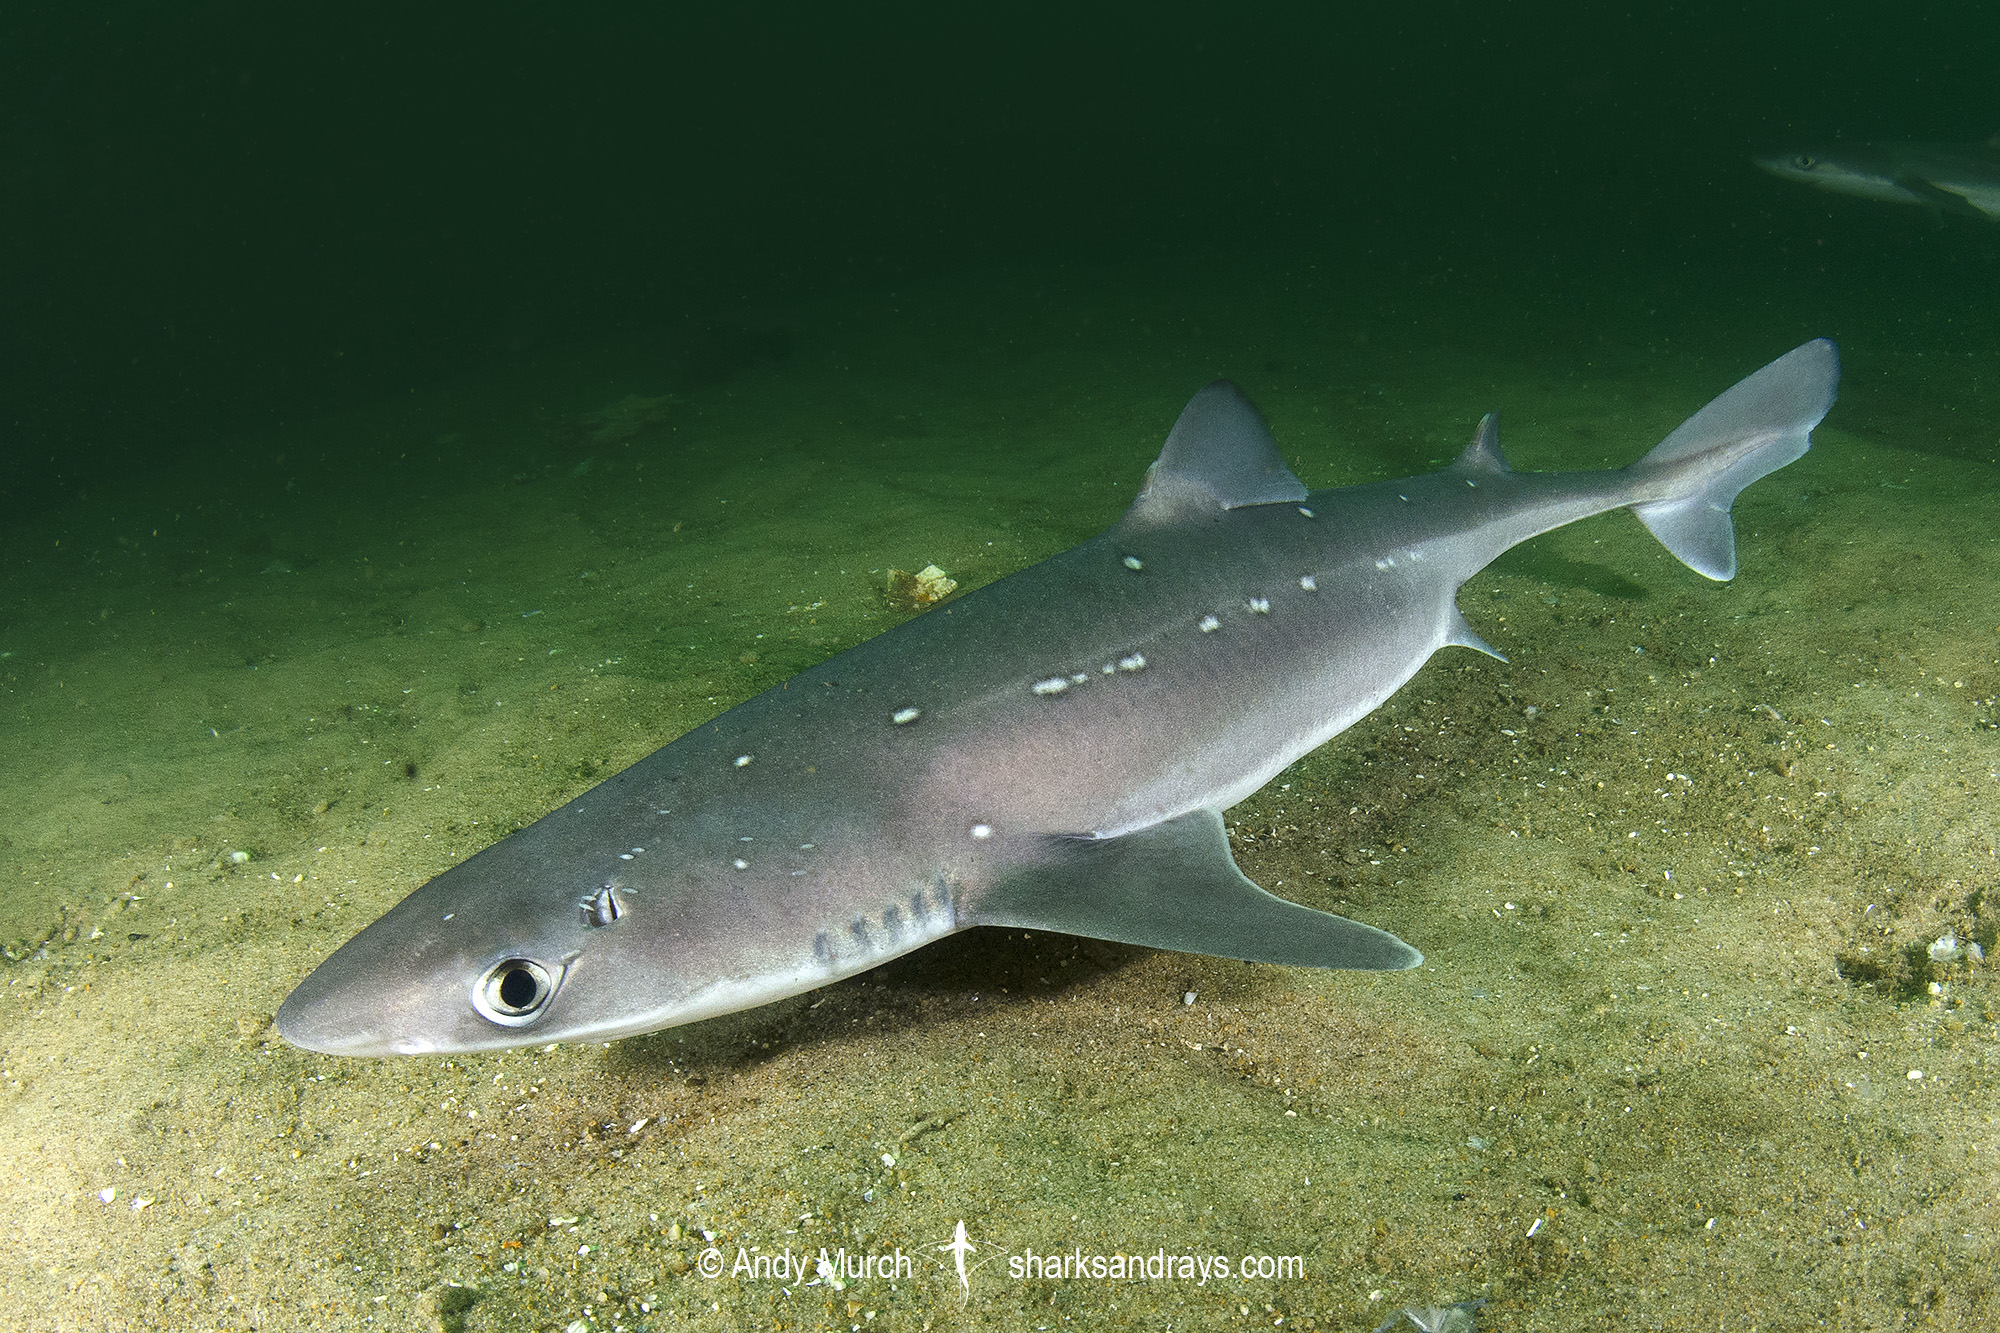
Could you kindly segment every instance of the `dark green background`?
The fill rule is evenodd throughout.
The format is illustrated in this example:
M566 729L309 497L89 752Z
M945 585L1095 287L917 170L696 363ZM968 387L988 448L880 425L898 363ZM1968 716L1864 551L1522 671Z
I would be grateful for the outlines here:
M1991 346L1999 231L1802 191L1757 173L1744 159L1755 147L1833 136L1974 139L2000 128L1993 83L2000 6L1967 3L1912 6L1101 5L446 6L16 3L0 11L0 125L5 127L0 262L0 486L15 504L89 485L94 476L198 460L222 433L392 393L497 357L652 326L696 327L715 312L1011 262L1053 267L1244 252L1317 263L1372 291L1433 290L1485 321L1536 304L1615 324L1637 305L1695 327L1732 301L1791 302L1841 335L1858 321L1905 340Z

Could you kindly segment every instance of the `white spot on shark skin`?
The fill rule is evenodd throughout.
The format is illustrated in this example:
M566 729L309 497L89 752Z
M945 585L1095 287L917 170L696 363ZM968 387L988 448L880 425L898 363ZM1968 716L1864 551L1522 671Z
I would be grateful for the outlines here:
M1298 512L1306 518L1311 519L1316 517L1313 511L1309 508L1302 506L1298 506Z
M1122 558L1122 562L1128 569L1135 570L1139 570L1143 568L1143 563L1141 559L1132 555L1126 555Z
M752 762L753 756L748 754L744 754L737 757L734 761L734 766L740 768L747 766Z
M1133 653L1120 659L1118 663L1119 670L1130 673L1144 670L1147 664L1143 654Z
M1394 565L1393 560L1383 559L1379 559L1374 562L1375 566L1378 570L1386 570Z
M970 834L974 839L983 840L991 837L992 833L991 826L984 824L976 824L970 828Z
M1102 674L1109 675L1115 674L1116 670L1116 664L1107 662L1100 669Z
M1070 683L1065 677L1052 677L1036 682L1032 688L1035 694L1045 696L1051 696L1059 694L1068 689Z
M1204 617L1198 624L1202 633L1212 633L1220 629L1220 620L1212 614Z
M744 870L748 868L748 862L741 858L736 858L733 862L734 868L740 870Z
M1316 591L1317 586L1315 577L1311 575L1304 575L1299 580L1299 585L1303 590L1310 591Z
M1088 673L1080 672L1072 675L1071 679L1072 683L1079 684L1085 683L1088 679Z
M645 848L636 846L630 849L633 854L640 854L644 852Z
M621 853L618 859L629 860L633 859L633 855L630 853Z
M1268 614L1270 610L1270 603L1268 598L1252 598L1247 601L1246 605L1248 610L1256 614Z
M906 707L895 712L892 716L892 723L899 725L904 725L914 721L921 716L921 710L914 707Z

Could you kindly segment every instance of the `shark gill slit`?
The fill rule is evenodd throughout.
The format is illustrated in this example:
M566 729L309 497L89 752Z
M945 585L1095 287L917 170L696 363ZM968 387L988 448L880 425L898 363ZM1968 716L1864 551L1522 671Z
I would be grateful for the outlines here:
M823 970L842 973L905 952L910 948L949 933L956 921L952 880L941 872L931 881L913 891L906 900L890 902L876 912L863 912L840 926L818 930L814 937L812 950L815 963Z

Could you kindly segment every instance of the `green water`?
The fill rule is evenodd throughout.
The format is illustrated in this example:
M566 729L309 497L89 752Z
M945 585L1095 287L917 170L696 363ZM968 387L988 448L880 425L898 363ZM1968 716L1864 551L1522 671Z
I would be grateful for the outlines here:
M1742 161L1787 134L1984 138L1977 17L1936 16L1877 35L1717 16L1507 22L1472 10L1313 25L1206 13L993 18L530 20L266 32L242 15L11 18L17 214L37 264L15 264L0 576L0 1126L11 1227L0 1305L14 1325L57 1328L1374 1329L1403 1309L1483 1299L1480 1329L1980 1329L2000 1319L2000 995L2000 541L1995 229L1795 189ZM1545 535L1465 586L1465 614L1509 663L1448 650L1382 709L1229 814L1239 862L1275 892L1393 929L1428 955L1409 975L1324 974L1022 934L972 933L793 1001L624 1042L448 1060L332 1061L278 1043L268 1015L318 960L417 885L727 707L900 621L885 576L935 563L971 590L1086 538L1120 515L1187 395L1219 375L1244 386L1311 487L1407 474L1448 461L1492 409L1517 468L1622 465L1743 374L1818 334L1843 344L1843 395L1809 455L1739 501L1740 576L1718 586L1687 572L1623 514ZM825 1281L810 1262L845 1250L891 1268ZM1138 1279L1088 1261L1150 1256Z

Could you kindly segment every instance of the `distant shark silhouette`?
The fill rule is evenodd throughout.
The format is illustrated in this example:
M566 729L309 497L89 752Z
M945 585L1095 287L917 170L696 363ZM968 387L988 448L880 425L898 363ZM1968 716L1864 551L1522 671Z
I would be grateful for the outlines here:
M1127 515L1100 536L892 629L737 706L424 885L338 950L296 988L275 1017L281 1035L303 1049L353 1055L442 1053L626 1036L751 1007L847 977L967 927L998 924L1278 964L1376 970L1410 968L1422 954L1386 931L1269 895L1234 864L1221 812L1380 705L1442 647L1491 651L1455 605L1459 587L1505 550L1539 533L1611 509L1628 508L1685 564L1716 581L1736 573L1731 503L1745 486L1800 457L1836 393L1837 353L1824 339L1803 345L1734 386L1624 470L1516 474L1503 460L1491 415L1454 465L1429 475L1307 493L1250 403L1226 380L1201 389L1182 412Z
M1951 214L1988 221L2000 221L2000 134L1984 142L1963 144L1885 143L1840 144L1753 158L1754 164L1779 177L1830 192L1881 201L1922 206L1941 214Z

